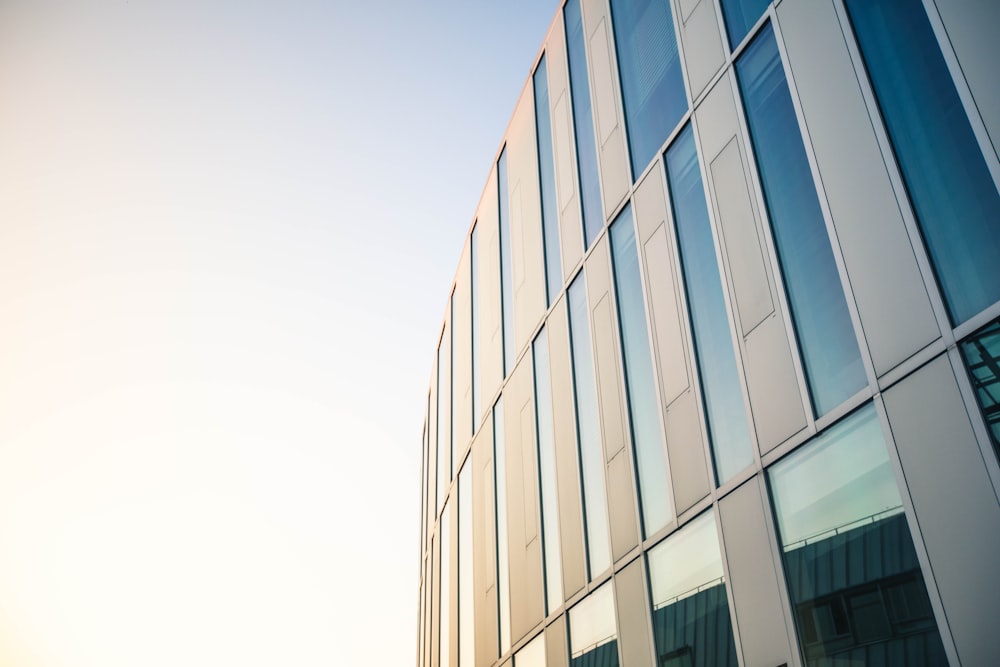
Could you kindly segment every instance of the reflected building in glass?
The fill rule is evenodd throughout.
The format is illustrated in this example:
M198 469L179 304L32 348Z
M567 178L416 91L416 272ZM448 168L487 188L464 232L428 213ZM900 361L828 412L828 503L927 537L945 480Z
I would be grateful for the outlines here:
M450 288L442 290L443 323L431 370L422 443L417 667L780 667L991 665L1000 662L1000 587L993 572L1000 544L1000 82L996 74L1000 3L941 0L566 0L560 3L488 173Z

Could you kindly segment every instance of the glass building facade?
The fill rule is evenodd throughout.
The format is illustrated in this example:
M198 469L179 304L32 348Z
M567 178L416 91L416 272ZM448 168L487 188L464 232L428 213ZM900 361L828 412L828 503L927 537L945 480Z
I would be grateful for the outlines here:
M1000 92L995 70L1000 3L956 3L944 0L566 0L560 3L488 176L451 285L442 289L444 315L423 408L419 559L416 667L951 666L996 664L1000 594L992 573L1000 544Z

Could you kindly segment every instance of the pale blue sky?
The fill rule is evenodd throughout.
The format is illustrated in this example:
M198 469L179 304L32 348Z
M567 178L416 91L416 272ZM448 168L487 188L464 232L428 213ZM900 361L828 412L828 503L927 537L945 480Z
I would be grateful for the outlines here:
M439 329L461 245L510 115L557 6L555 0L394 2L171 0L5 0L0 3L0 479L0 663L16 667L204 665L413 665L416 636L419 455L422 414Z

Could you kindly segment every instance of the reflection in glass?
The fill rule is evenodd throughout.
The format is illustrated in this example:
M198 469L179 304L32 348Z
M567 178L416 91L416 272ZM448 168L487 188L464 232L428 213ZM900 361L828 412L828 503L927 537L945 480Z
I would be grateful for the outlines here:
M772 467L769 476L790 596L795 610L799 643L808 665L856 664L913 667L948 665L903 511L902 504L875 410L871 404L817 437L812 443Z
M543 632L533 639L515 654L513 667L546 667L545 636Z
M441 517L440 530L440 572L439 576L440 586L440 610L439 633L439 665L450 665L450 631L451 627L450 620L451 605L450 590L451 576L450 561L451 543L450 520L450 510L447 501Z
M481 386L479 332L479 302L478 239L477 226L474 225L471 232L470 242L471 300L471 329L472 381L471 385L472 399L472 425L473 435L477 431L481 416Z
M447 365L449 354L446 346L449 340L449 334L448 327L446 323L438 350L436 372L437 379L436 398L436 427L437 493L437 502L436 506L438 511L442 508L449 485L451 472L450 467L450 446L443 426L447 418L446 411L446 405L450 398L450 389L445 382L446 378L450 375Z
M475 635L473 561L473 507L472 502L471 465L465 465L459 475L458 480L458 579L459 649L458 662L459 667L473 667L475 660L474 641Z
M541 500L542 538L546 595L546 609L549 614L563 603L562 577L555 453L555 440L553 419L547 330L543 327L533 343L533 362L536 410L536 421Z
M504 378L513 369L514 351L513 317L514 319L513 302L511 239L509 205L508 173L505 147L501 152L497 162L498 184L499 238L500 256L501 300L502 334L503 342L503 368Z
M501 656L511 648L510 621L510 600L509 596L510 586L507 516L504 423L503 396L497 400L493 410L494 463L495 475L497 554L498 562L498 601L499 609Z
M981 329L961 343L961 350L976 393L976 397L990 433L995 450L1000 452L1000 319L995 321Z
M655 388L640 270L631 209L627 205L610 228L614 277L621 334L629 414L639 482L642 516L645 534L650 535L666 525L673 513L670 482L667 466L665 445L660 423L660 411Z
M714 464L718 483L723 483L752 462L753 456L746 414L736 362L733 343L698 160L693 131L689 124L678 136L666 153L667 176L691 321L697 362Z
M541 207L541 217L546 283L546 304L550 306L560 291L563 283L561 270L558 217L556 201L554 161L546 64L546 58L543 53L533 76L534 99Z
M963 322L1000 299L1000 198L920 0L886 0L879 2L850 0L845 3L910 199L954 323Z
M604 461L598 419L598 409L584 277L581 271L570 285L568 292L568 303L571 347L575 392L575 406L584 496L584 510L588 552L588 565L591 579L611 566L611 555L604 475Z
M648 560L652 601L655 644L659 665L684 665L692 667L737 667L738 661L733 636L718 538L713 512L708 511L648 552Z
M771 0L722 0L721 4L731 48L735 49L746 36L752 27L763 14Z
M569 74L579 180L579 188L584 230L585 247L589 247L603 226L604 222L600 191L596 145L589 87L587 63L580 0L569 0L564 7L564 16Z
M802 140L772 28L767 24L740 57L736 67L743 96L746 115L768 211L814 407L818 416L826 413L863 388L867 383L858 346Z
M660 0L612 0L611 5L633 177L637 178L645 166L649 164L687 109L687 101L669 1Z
M571 667L618 667L617 632L612 582L608 582L593 592L569 611Z

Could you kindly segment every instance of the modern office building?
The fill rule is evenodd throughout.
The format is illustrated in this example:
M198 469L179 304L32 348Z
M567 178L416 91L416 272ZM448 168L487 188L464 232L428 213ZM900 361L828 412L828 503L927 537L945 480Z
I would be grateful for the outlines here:
M417 667L900 665L1000 665L1000 192L1000 38L1000 1L968 0L566 0L557 11L492 166L448 295L427 401L422 473Z

